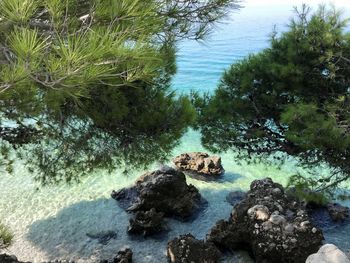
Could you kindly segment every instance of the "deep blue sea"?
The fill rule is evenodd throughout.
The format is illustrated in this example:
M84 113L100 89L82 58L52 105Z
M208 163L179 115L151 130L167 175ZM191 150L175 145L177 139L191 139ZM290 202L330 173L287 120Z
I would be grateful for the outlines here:
M224 70L231 64L251 54L256 53L269 46L270 36L274 29L280 32L286 30L289 22L294 14L294 7L301 7L302 3L306 3L315 11L320 4L333 4L339 9L344 11L344 17L350 14L350 0L336 0L332 1L312 0L248 0L241 3L243 8L238 11L232 11L228 18L224 22L217 24L212 33L207 39L202 42L186 41L180 44L178 50L178 73L174 79L173 84L174 88L180 92L187 92L191 90L210 92L214 90Z

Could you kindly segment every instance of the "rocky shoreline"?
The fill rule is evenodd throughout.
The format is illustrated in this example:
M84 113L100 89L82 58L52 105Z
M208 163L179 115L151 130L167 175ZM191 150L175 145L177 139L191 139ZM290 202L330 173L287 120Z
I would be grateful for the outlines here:
M213 222L213 226L204 240L199 240L189 233L181 235L168 241L166 249L168 261L175 263L212 263L221 262L223 253L231 253L239 249L247 250L257 263L277 262L296 263L303 262L318 263L320 258L327 259L329 263L335 262L350 263L346 255L333 245L323 245L324 238L321 225L314 218L313 210L303 201L295 197L293 193L269 178L253 181L248 192L235 191L230 193L225 200L234 206L229 218ZM161 167L161 169L142 175L133 186L112 192L112 196L124 210L131 214L129 225L125 230L131 235L137 235L147 237L167 231L167 218L173 218L179 220L180 222L193 219L199 211L205 207L205 201L196 187L187 183L185 175L180 168ZM349 221L349 208L343 207L338 204L332 203L320 208L326 209L331 219L336 222ZM114 259L102 260L95 263L127 263L132 262L132 252L129 248L118 252ZM88 234L93 238L98 239L102 245L110 239L116 238L115 233L109 232L103 234ZM0 263L25 263L19 261L13 256L0 254ZM46 263L72 263L69 261L54 261Z
M208 235L208 241L215 243L218 246L232 251L238 248L244 248L249 249L257 262L281 262L281 258L286 262L304 262L309 255L317 251L322 244L323 238L322 230L317 228L312 222L302 204L297 200L286 193L281 185L273 182L270 178L261 180L257 180L252 183L248 192L245 198L235 206L230 217L227 221L224 220L218 221Z
M191 234L182 235L168 242L167 249L168 262L178 263L183 262L220 262L222 252L240 249L246 250L252 255L256 262L293 262L297 263L305 262L309 256L317 252L322 246L324 239L322 229L313 223L313 219L309 214L308 204L294 196L292 191L286 191L282 185L274 182L269 178L253 181L248 192L233 192L227 197L227 201L234 205L230 218L226 220L221 220L217 222L207 235L206 240L198 240ZM177 216L183 219L189 216L200 207L200 193L194 186L186 184L186 178L181 171L188 170L201 173L201 169L195 169L196 165L186 166L188 162L196 163L195 158L199 159L198 163L203 164L203 157L210 158L209 156L197 153L179 155L176 159L175 164L179 171L166 167L154 172L143 175L136 181L135 186L112 193L112 197L125 206L126 211L135 213L135 218L130 220L129 232L146 235L162 231L163 221L162 216ZM329 212L330 217L335 221L342 221L349 217L348 209L337 204L329 204L326 208ZM188 206L184 208L184 197Z

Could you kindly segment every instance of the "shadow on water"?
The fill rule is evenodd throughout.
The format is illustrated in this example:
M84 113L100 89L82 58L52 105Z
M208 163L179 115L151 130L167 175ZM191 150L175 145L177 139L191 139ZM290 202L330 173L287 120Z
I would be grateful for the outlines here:
M71 260L75 258L88 259L92 257L98 259L107 251L111 249L110 244L118 242L123 235L120 225L126 226L129 217L126 213L119 209L115 201L111 199L100 199L92 201L83 201L67 207L59 211L56 216L36 221L30 226L27 237L33 244L39 247L47 253L53 259L64 259ZM117 246L113 248L114 252L119 247Z
M243 178L244 176L240 174L236 173L229 172L225 172L225 173L222 178L219 178L218 182L226 182L233 183L239 179Z
M111 198L107 199L87 200L76 203L62 209L54 216L39 220L33 223L29 228L26 238L37 247L41 249L49 258L46 260L76 260L80 259L84 262L97 262L102 259L110 259L114 257L117 251L126 247L132 248L135 262L144 262L151 263L166 262L166 247L168 241L182 234L192 233L197 239L204 239L206 235L218 220L223 219L227 219L233 207L225 201L225 197L229 194L229 189L201 189L201 194L208 202L203 205L202 209L193 220L183 222L170 218L166 219L168 229L158 236L144 238L142 237L129 236L126 231L131 215L127 213L119 207L116 201ZM249 262L244 254L238 253L229 257L227 262ZM241 260L232 261L232 260L241 258Z
M193 220L183 222L170 218L166 218L167 230L156 236L146 238L128 235L126 231L131 215L125 212L112 198L78 202L62 209L55 216L36 221L29 228L26 238L48 255L49 260L81 260L91 262L97 262L102 259L112 259L117 251L126 247L131 247L134 253L134 262L146 263L166 262L166 247L168 241L182 234L192 233L197 239L203 239L218 220L229 218L232 208L226 198L233 191L238 189L223 188L211 189L200 189L201 196L208 201ZM350 226L347 222L339 224L333 224L321 213L320 218L327 243L333 243L345 251L349 251L350 245L349 233ZM224 262L252 262L247 253L237 252L225 256ZM240 195L235 196L238 200Z

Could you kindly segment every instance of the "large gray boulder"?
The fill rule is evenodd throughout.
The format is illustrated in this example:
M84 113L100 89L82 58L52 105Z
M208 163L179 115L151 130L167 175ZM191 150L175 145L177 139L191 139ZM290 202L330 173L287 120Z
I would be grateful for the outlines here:
M176 167L181 170L186 171L212 176L217 176L223 174L224 170L221 163L221 158L218 156L210 156L206 153L198 152L194 152L192 153L185 153L175 157L173 161Z
M214 243L219 247L230 250L241 248L250 250L255 258L256 262L267 262L271 263L292 262L304 262L309 255L316 252L322 244L324 238L321 230L314 226L302 204L292 197L287 195L281 185L274 182L269 178L252 182L250 189L242 201L236 204L228 221L222 220L217 222L208 235L207 240Z
M129 188L123 188L117 192L113 191L112 197L121 203L121 205L131 212L146 211L153 209L157 212L162 212L166 216L174 216L183 219L187 218L194 214L195 211L199 209L202 202L201 196L196 188L192 185L187 185L185 175L181 172L168 167L163 168L143 175L136 181L135 185Z
M350 263L350 261L348 257L339 248L332 244L325 244L319 249L317 253L311 255L307 258L306 263Z

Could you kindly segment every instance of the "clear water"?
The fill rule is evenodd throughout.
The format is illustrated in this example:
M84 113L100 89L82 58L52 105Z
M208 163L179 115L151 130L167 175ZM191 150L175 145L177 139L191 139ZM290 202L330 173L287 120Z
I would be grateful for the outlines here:
M15 254L22 260L28 260L36 262L58 259L78 260L78 262L93 262L102 258L112 258L119 249L128 246L133 249L135 262L166 262L166 247L167 241L181 234L190 233L202 239L217 220L228 217L232 208L224 199L230 191L241 189L246 190L252 180L268 176L285 185L289 176L295 173L297 169L292 161L281 168L259 164L252 165L236 163L232 157L234 153L222 153L222 158L226 173L220 182L203 182L188 178L188 182L194 184L208 201L209 205L194 222L185 223L169 220L168 224L170 229L162 238L132 239L125 233L129 217L110 196L111 191L130 185L143 171L136 171L127 177L122 175L121 171L117 171L112 175L103 172L91 175L78 185L49 187L37 189L37 185L21 166L17 167L14 175L9 175L2 171L0 179L1 198L0 203L0 219L11 228L15 235L14 243L7 252ZM203 44L188 42L180 44L178 56L178 73L174 80L173 86L180 93L186 93L193 89L203 92L210 92L215 88L224 69L233 62L247 55L258 51L268 46L269 35L275 24L279 31L283 30L291 15L292 5L299 5L301 1L297 0L272 1L250 0L244 3L245 8L240 11L233 12L229 20L218 26L213 35ZM336 225L326 231L327 241L335 244L346 250L350 249L350 225ZM191 151L202 151L199 134L191 130L183 138L180 146L175 149L173 155ZM106 245L102 245L85 235L88 233L108 230L116 231L118 235L117 239L113 239ZM251 262L248 256L243 253L237 253L226 262ZM347 0L336 0L334 4L344 8L348 14L350 6ZM322 1L316 0L305 2L315 6ZM350 207L350 202L344 203ZM350 188L350 184L343 186Z

